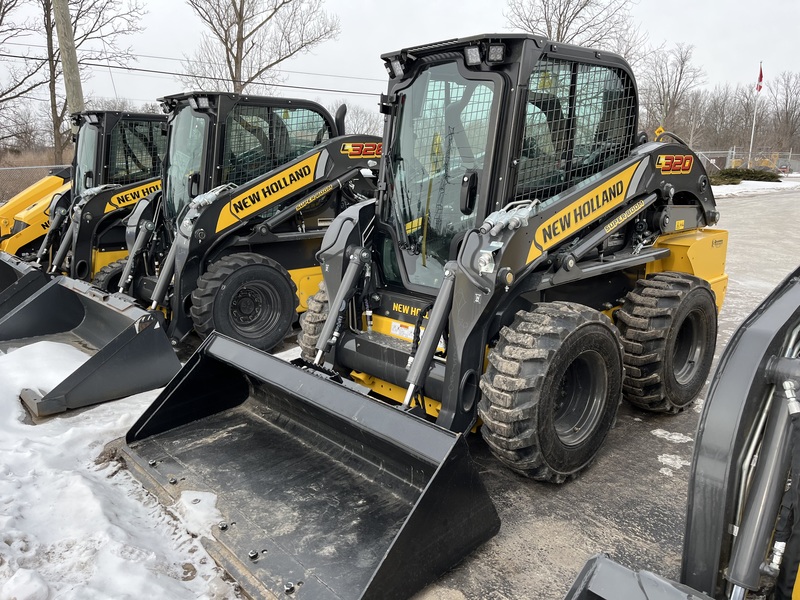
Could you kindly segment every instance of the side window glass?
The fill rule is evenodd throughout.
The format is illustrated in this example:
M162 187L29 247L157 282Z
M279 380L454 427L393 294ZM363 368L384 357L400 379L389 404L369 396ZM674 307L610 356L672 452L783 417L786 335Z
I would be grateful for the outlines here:
M226 121L226 132L222 162L223 172L221 183L232 183L239 185L264 174L294 159L330 137L330 130L321 114L305 108L287 108L238 105L230 112Z
M530 76L525 119L525 128L517 170L516 199L538 199L545 204L563 190L607 168L625 157L630 152L635 132L635 96L632 83L621 70L610 67L577 63L545 57L538 62Z
M573 184L595 174L622 159L629 150L632 138L634 121L632 114L634 103L632 86L625 86L622 73L615 69L609 67L579 64L577 68L577 79L575 103L575 144L573 158Z
M572 74L572 63L560 60L543 59L536 65L529 80L528 101L526 105L525 128L518 168L518 175L515 195L517 199L537 199L545 201L563 188L568 176L567 168L569 133L570 99L570 90Z
M161 164L165 153L166 137L161 134L160 123L153 121L134 121L128 120L119 122L111 132L110 151L108 173L108 182L123 185L158 176L161 172Z

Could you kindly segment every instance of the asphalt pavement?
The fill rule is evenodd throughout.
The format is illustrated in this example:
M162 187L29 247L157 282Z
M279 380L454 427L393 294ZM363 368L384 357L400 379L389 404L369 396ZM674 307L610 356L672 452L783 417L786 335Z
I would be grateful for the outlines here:
M654 415L622 403L616 424L595 462L580 477L559 487L535 482L509 472L493 458L479 436L471 436L471 451L503 522L499 534L470 555L459 566L416 596L413 600L502 600L563 598L587 559L602 550L627 567L650 570L677 580L680 568L689 470L696 429L706 390L691 408L675 416ZM800 191L791 191L717 200L722 217L719 226L730 231L727 266L730 281L720 320L713 375L719 355L735 329L777 284L800 263Z

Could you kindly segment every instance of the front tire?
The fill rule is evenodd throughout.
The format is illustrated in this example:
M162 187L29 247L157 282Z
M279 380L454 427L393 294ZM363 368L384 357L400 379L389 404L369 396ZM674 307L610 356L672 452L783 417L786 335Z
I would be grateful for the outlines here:
M301 349L301 357L308 361L313 361L316 355L316 344L329 312L329 303L325 284L324 281L319 283L319 291L309 298L307 304L308 310L302 314L299 321L301 332L298 336L298 344Z
M91 283L95 287L107 292L114 293L119 291L121 276L129 258L123 258L108 264L101 268L95 276Z
M206 337L214 330L262 350L270 350L283 340L295 317L299 301L296 294L296 287L286 270L273 260L255 253L237 253L218 259L198 280L198 285L192 294L191 316L196 330L201 337Z
M713 359L717 334L717 315L714 295L707 281L684 273L663 272L645 280L640 280L633 291L628 293L621 309L616 313L617 323L621 333L625 350L626 376L623 389L625 399L638 407L655 412L678 413L695 400L705 384Z
M513 471L534 479L560 483L580 472L593 460L614 423L622 392L622 349L617 331L606 316L583 305L564 302L537 304L532 312L519 311L511 326L502 328L498 345L489 352L489 366L481 381L482 398L477 409L483 421L482 436L495 456Z

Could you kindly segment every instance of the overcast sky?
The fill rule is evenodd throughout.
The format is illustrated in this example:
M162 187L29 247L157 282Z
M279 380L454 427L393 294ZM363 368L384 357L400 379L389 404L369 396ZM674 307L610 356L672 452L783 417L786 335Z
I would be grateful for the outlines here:
M428 42L483 33L507 32L503 0L461 0L454 2L435 0L406 0L394 3L383 0L327 0L326 9L340 16L342 31L339 39L320 46L311 54L284 63L287 84L291 85L375 93L376 97L301 90L278 90L278 95L303 97L329 103L341 98L365 106L375 106L378 93L385 90L386 73L379 57L382 53ZM695 46L695 61L706 70L708 86L724 82L755 84L759 61L763 61L765 83L782 71L800 71L800 0L772 0L763 4L747 0L640 0L632 12L654 44L684 42ZM146 31L129 40L140 60L130 66L180 72L180 59L191 52L193 43L203 30L200 21L182 0L144 0L148 13L142 24ZM84 83L84 94L107 97L124 96L139 104L180 90L184 87L171 76L113 72L113 86L108 70L94 68L91 79Z

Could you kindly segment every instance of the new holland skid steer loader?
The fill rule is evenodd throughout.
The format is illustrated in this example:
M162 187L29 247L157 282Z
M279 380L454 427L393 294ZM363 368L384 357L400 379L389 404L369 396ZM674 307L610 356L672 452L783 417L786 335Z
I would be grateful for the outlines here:
M281 342L298 313L306 309L308 297L314 294L322 277L315 255L323 234L338 212L374 191L372 168L377 171L381 139L365 135L343 136L345 109L334 118L317 103L298 100L225 94L192 94L173 95L162 100L169 115L169 145L165 167L165 191L138 204L127 226L132 259L125 258L104 268L95 280L97 286L108 291L125 292L152 309L162 307L168 316L168 336L177 344L194 329L204 338L214 329L267 351Z
M16 254L18 248L9 248L8 239L18 233L26 225L16 223L14 215L45 198L49 199L52 195L65 186L69 186L71 182L71 166L52 168L46 176L17 194L4 203L0 205L0 250Z
M305 357L290 365L218 333L212 334L133 427L120 450L128 465L157 493L175 500L184 489L212 489L226 522L207 543L217 559L253 597L282 593L285 582L305 582L295 593L302 598L407 598L498 531L498 516L468 456L464 435L477 425L496 457L519 474L557 483L576 475L592 461L613 424L622 395L642 408L675 413L691 403L704 383L713 357L718 310L725 294L726 231L711 228L719 217L706 173L696 155L680 141L645 142L637 132L637 92L630 68L620 57L524 35L486 35L410 48L382 56L391 79L380 109L387 116L378 199L347 208L327 230L319 255L326 287L309 300L299 340Z
M746 319L733 336L720 359L700 418L689 484L688 507L679 584L647 572L633 572L602 555L590 559L567 596L567 600L742 600L746 599L787 600L800 597L800 585L797 581L800 556L800 404L796 399L800 383L800 271L799 267Z
M68 255L70 260L64 272L77 279L89 281L95 272L126 254L123 219L130 213L132 202L123 199L138 197L160 188L161 167L166 141L160 130L166 116L156 114L107 111L88 111L72 115L76 148L72 169L75 176L71 181L58 178L63 184L42 194L25 205L17 203L10 232L0 247L0 316L17 306L59 273ZM82 214L86 217L76 224L71 221ZM0 223L6 213L0 208Z
M50 393L27 389L21 397L34 416L45 416L163 386L178 371L179 363L172 348L194 329L205 336L215 328L263 349L270 349L282 340L296 318L299 301L315 290L322 277L314 256L324 232L337 213L368 193L380 153L380 139L372 136L339 136L345 113L336 121L317 103L288 99L202 92L170 96L162 99L168 116L166 157L164 163L164 192L94 203L103 191L70 208L72 272L83 261L75 243L89 238L82 233L87 224L126 207L128 214L123 232L129 257L112 262L99 271L92 287L75 277L56 277L21 302L0 302L0 344L18 344L21 338L62 340L78 344L93 357ZM54 264L66 255L63 241Z

